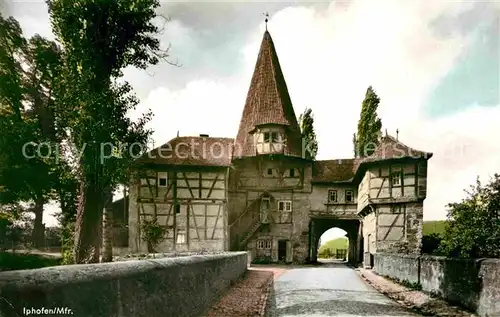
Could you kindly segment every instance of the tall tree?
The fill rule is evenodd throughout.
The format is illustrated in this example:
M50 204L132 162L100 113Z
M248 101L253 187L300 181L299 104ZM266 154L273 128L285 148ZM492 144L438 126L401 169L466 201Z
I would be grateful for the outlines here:
M79 196L75 228L74 262L79 263L93 263L99 261L100 247L100 236L96 234L100 229L103 209L107 193L115 188L118 183L125 181L131 163L141 149L136 146L122 153L121 157L110 157L111 147L105 145L131 144L138 143L145 144L151 133L144 128L150 117L150 112L134 123L127 116L127 112L137 106L138 100L132 93L130 85L122 80L122 69L131 65L143 69L168 57L167 52L160 50L160 43L156 36L160 29L151 21L156 17L155 10L160 4L155 0L134 0L112 1L80 0L48 0L48 5L54 34L63 46L65 53L65 74L61 84L65 93L59 101L67 107L65 114L69 124L69 134L71 142L81 154L77 159L79 190Z
M318 144L315 133L314 128L314 119L311 108L306 108L303 113L299 117L299 122L302 136L303 146L305 152L306 158L315 160L318 149Z
M55 178L52 167L54 160L40 152L38 156L32 148L27 152L26 144L41 144L48 140L43 134L49 134L49 128L54 120L48 115L52 83L51 78L58 64L57 58L50 59L49 55L57 56L57 50L55 44L36 36L29 41L24 38L18 22L11 17L7 19L0 17L1 38L0 45L0 66L2 70L0 84L0 127L1 133L0 150L3 154L2 163L0 167L0 181L7 189L0 198L5 203L15 203L21 201L34 203L31 210L35 215L32 239L34 246L39 246L43 241L43 211L44 205L51 196ZM48 148L44 148L44 152L48 152Z
M355 158L359 156L358 153L358 144L356 134L355 132L353 135L353 141L352 139L353 144L353 148L354 156Z
M380 118L378 118L377 109L380 102L379 98L371 86L369 86L366 92L362 105L360 119L358 122L357 133L354 137L355 139L355 153L357 157L365 157L371 155L374 151L379 142L381 135L382 123Z

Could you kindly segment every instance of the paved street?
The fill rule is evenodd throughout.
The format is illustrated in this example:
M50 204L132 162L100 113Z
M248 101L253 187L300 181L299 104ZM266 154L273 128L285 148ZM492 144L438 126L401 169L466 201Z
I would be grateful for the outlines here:
M291 317L296 316L322 317L329 316L419 316L409 312L404 308L365 284L355 271L341 263L329 263L314 267L299 267L290 269L281 275L277 280L274 287L275 293L271 310L269 316Z

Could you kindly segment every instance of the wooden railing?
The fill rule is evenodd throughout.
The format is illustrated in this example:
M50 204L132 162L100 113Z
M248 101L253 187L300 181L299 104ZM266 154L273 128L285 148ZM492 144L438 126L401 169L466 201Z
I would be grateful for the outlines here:
M229 228L232 228L236 223L240 224L243 217L247 216L248 215L250 211L254 211L251 215L252 215L252 219L255 218L259 219L258 218L259 214L258 213L258 209L255 213L255 210L253 210L253 208L258 201L259 200L256 200L246 207L245 211L238 216L238 218L229 225Z
M249 227L245 232L243 236L243 238L239 243L239 247L240 249L245 247L245 246L248 241L258 229L259 228L261 224L260 219L258 219L258 218L254 220Z

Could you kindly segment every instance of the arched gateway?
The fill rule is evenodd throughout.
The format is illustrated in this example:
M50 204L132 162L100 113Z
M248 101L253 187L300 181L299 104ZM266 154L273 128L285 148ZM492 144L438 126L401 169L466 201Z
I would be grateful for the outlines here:
M361 262L364 254L368 263L370 254L378 251L411 253L420 251L423 205L426 194L427 160L433 155L410 148L388 135L381 138L379 146L371 156L361 159L310 160L306 157L301 133L270 33L266 30L264 34L236 138L215 138L208 135L177 137L138 160L138 173L130 186L130 198L128 218L129 246L131 252L146 251L147 245L141 240L140 225L143 220L156 214L159 222L167 228L167 239L157 248L157 252L180 251L200 251L249 250L256 261L287 262L303 263L315 259L318 240L323 232L333 226L342 228L349 233L349 260L354 264Z

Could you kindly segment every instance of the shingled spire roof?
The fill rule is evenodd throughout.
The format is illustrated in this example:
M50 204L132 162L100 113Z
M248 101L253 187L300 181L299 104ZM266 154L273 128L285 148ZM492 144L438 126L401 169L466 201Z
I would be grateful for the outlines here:
M280 65L274 44L271 37L270 33L266 30L264 34L256 64L241 119L237 136L235 140L235 150L234 157L252 156L256 155L252 133L258 126L268 124L274 124L286 126L286 132L285 155L296 156L302 156L302 143L300 130Z

